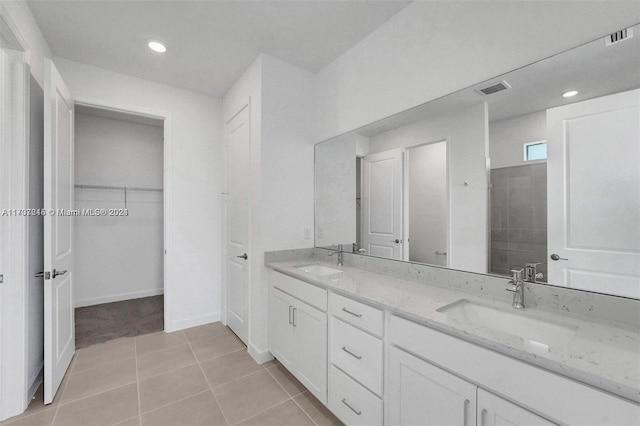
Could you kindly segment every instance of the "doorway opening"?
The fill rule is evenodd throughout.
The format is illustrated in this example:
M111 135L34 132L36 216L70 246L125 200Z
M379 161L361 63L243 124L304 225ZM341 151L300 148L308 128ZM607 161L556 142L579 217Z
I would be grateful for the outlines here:
M164 202L163 198L164 120L84 105L75 105L74 188L74 208L77 213L74 223L75 262L76 266L74 296L76 349L122 337L128 337L164 330Z
M440 266L447 266L447 248L449 221L447 178L447 141L443 140L438 142L420 145L408 148L406 154L405 180L406 184L405 204L407 245L404 260Z

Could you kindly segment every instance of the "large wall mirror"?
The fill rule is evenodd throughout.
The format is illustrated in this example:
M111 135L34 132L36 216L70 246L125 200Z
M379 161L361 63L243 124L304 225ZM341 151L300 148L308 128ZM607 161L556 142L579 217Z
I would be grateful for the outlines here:
M508 277L511 270L535 266L538 282L640 299L640 24L636 26L516 70L316 145L315 154L315 246L320 247L356 242L363 254Z

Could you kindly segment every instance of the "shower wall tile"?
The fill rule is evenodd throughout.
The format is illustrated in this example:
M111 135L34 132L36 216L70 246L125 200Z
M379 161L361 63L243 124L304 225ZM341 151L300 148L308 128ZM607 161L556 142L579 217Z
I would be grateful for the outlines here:
M546 163L540 163L531 166L532 170L533 180L533 186L544 186L546 190L547 182L547 170Z
M491 257L490 261L491 273L505 275L510 275L510 269L519 269L524 268L526 263L540 263L537 270L546 276L547 266L546 262L547 250L547 210L546 163L531 164L491 170L491 231L490 235L491 249Z
M517 208L509 207L509 229L514 228L524 228L533 229L533 208Z
M491 252L491 270L498 269L504 269L509 270L508 255L508 250L492 249Z
M497 229L491 229L491 235L490 240L492 243L491 248L496 249L508 249L508 228L499 228Z
M533 228L538 229L542 229L546 230L547 226L547 186L534 186L532 193L533 193L532 200L532 224Z
M493 188L491 192L491 218L492 228L507 228L509 219L508 212L508 205L509 201L508 196L508 187L502 188Z
M503 168L501 169L495 169L491 171L491 183L493 188L504 188L508 187L508 171Z
M508 250L525 251L533 251L533 229L511 228L508 231Z

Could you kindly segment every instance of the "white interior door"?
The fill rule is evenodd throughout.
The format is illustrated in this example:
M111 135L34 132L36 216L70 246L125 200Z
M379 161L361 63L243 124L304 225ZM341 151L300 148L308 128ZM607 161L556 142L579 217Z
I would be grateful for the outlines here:
M70 93L51 60L46 60L45 65L44 111L45 115L44 126L44 207L49 212L44 218L44 266L45 270L44 293L44 374L44 404L51 403L75 352L74 308L73 299L74 264L73 241L73 225L72 216L64 215L62 211L73 210L74 106Z
M447 249L449 221L447 174L447 151L446 140L410 148L406 152L407 159L405 172L407 176L407 185L405 189L405 211L407 219L405 225L406 246L408 250L407 260L441 266L447 266Z
M402 165L402 150L399 148L387 151L364 156L364 177L362 199L363 203L363 246L368 254L391 259L402 259L403 254L402 199L403 180Z
M638 298L640 294L640 90L635 90L547 110L548 144L548 247L550 258L548 266L549 282L577 288Z
M227 142L227 206L226 215L227 219L226 266L226 318L227 324L241 340L247 344L248 332L248 287L249 283L248 238L248 202L250 175L250 107L247 105L226 124Z

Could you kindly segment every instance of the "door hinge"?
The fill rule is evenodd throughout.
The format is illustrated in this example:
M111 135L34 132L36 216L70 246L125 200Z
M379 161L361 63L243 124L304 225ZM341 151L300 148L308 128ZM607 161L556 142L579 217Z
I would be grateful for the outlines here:
M4 275L2 274L0 274L0 283L1 285L4 281Z

